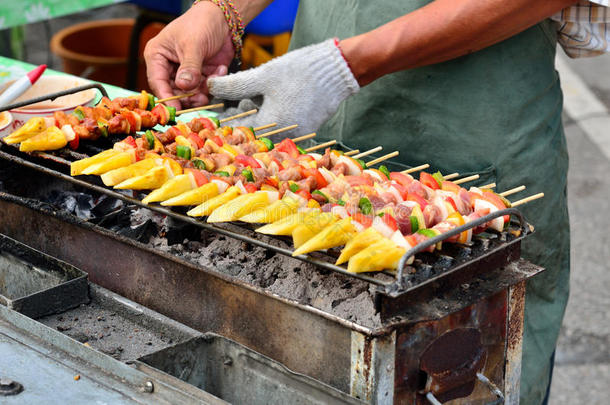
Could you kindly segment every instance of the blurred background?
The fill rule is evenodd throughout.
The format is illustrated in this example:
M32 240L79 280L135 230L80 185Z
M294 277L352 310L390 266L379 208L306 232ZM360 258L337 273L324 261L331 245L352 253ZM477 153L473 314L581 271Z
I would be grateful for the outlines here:
M610 204L610 79L610 55L587 59L570 60L558 49L558 66L565 95L564 122L570 154L569 199L572 228L572 267L571 296L558 347L550 404L608 404L610 373L610 300L610 239L608 235ZM0 55L36 64L47 63L50 68L134 90L147 89L144 66L141 55L145 42L154 36L163 26L189 7L192 1L143 1L118 2L111 0L23 0L3 3L0 7ZM243 68L258 65L286 51L298 0L278 0L249 26L245 40ZM0 66L0 85L3 81L3 72Z

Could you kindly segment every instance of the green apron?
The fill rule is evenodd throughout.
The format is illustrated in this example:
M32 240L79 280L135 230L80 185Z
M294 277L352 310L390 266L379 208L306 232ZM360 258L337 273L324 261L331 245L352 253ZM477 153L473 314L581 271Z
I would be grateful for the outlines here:
M523 256L535 264L545 267L546 271L528 282L526 300L521 392L521 404L540 404L545 394L549 379L551 357L555 347L568 296L569 282L569 230L566 193L568 158L561 120L562 98L559 79L554 67L556 34L548 20L514 37L481 51L447 62L388 75L361 89L359 93L344 102L337 113L318 131L318 141L334 138L349 146L365 150L382 144L385 151L400 150L399 161L412 166L426 162L443 173L480 173L480 185L496 181L498 191L524 184L528 190L515 198L544 191L545 198L521 207L526 217L536 228L536 233L524 241ZM300 3L291 46L297 48L333 37L345 38L365 32L425 5L428 0L389 1L325 0L305 0Z

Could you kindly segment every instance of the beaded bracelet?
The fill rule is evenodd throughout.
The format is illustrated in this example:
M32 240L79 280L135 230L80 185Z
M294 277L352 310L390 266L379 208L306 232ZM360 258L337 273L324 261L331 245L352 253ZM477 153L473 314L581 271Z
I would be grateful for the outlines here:
M203 1L209 1L216 5L222 11L231 33L231 38L235 52L235 59L240 60L241 53L243 46L242 37L244 33L244 25L240 14L231 0L194 0L193 6Z

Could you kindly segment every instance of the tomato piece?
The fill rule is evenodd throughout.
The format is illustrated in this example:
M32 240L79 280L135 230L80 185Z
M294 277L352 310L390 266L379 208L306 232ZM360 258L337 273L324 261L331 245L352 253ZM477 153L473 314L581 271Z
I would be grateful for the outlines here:
M193 144L196 148L197 149L203 148L204 144L204 141L197 135L193 133L192 133L188 135L188 138Z
M74 132L75 136L73 140L69 142L69 147L74 150L75 150L78 148L79 144L79 134L76 132Z
M433 176L428 173L422 171L421 173L420 171L420 181L422 184L435 190L440 189L440 187L437 181Z
M422 210L429 204L427 200L420 196L414 193L408 193L406 200L415 202L419 205Z
M220 147L222 147L224 143L221 137L217 135L213 135L215 136L211 136L210 139Z
M410 175L399 172L390 172L390 180L394 181L400 184L405 187L409 187L408 186L413 180L413 179Z
M133 136L128 136L122 141L126 144L133 148L136 148L136 144L135 140Z
M277 178L273 177L266 177L264 182L269 185L275 188L279 188L279 182Z
M258 189L255 184L251 183L246 183L244 186L244 187L248 193L254 193L254 192L258 191Z
M209 182L207 178L203 172L197 169L187 168L189 169L185 169L185 172L190 173L193 177L198 187L208 183Z
M312 197L311 193L306 190L302 189L300 189L296 191L296 194L304 198L309 201Z
M405 199L406 201L408 194L407 187L399 183L393 183L392 186L393 187L396 189L404 201Z
M448 196L445 199L445 201L449 202L455 211L458 211L457 206L453 198Z
M460 186L450 181L443 181L441 184L441 189L447 191L454 192L452 193L458 194L461 188Z
M505 209L507 208L503 201L498 197L495 193L487 191L484 191L482 197L485 200L491 203L495 206L500 210ZM508 223L510 219L510 215L507 215L503 216L504 223Z
M372 187L373 185L373 181L369 178L362 176L344 176L344 180L352 187L363 186L367 186Z
M257 160L250 156L240 154L236 156L234 160L236 164L246 167L256 168L260 168L261 167Z
M370 227L371 226L373 221L371 217L363 214L361 213L355 213L352 215L352 219L356 221L362 225L366 228Z
M412 234L412 235L405 236L406 241L407 241L412 248L416 246L418 243L416 236Z
M392 229L392 231L396 231L398 229L398 225L396 220L395 219L391 214L385 213L382 218L382 220L386 225Z
M203 125L204 129L209 129L213 131L217 128L216 127L213 122L209 119L205 117L200 117L196 119Z
M278 144L275 147L276 150L287 153L290 157L294 158L298 158L300 154L295 143L289 138L285 138Z
M320 189L325 187L329 184L328 183L324 177L319 171L318 169L306 169L305 168L304 173L306 177L314 177L316 181L316 189Z

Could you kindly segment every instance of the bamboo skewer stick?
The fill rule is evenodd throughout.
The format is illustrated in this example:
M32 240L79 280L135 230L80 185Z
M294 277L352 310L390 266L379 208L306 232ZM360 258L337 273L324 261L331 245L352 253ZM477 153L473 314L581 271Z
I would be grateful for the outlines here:
M228 117L224 118L219 120L220 123L222 123L235 119L250 115L255 113L259 110L255 109L253 109Z
M455 172L447 175L444 175L443 178L445 180L450 180L459 177L459 173Z
M296 143L305 140L310 139L316 136L316 132L308 134L295 138L291 139Z
M168 101L174 100L182 98L190 97L196 94L195 92L191 92L193 93L189 93L181 94L169 97L163 99L159 99L155 101L156 104L161 103Z
M519 192L526 189L526 186L522 185L511 189L507 190L501 193L499 193L500 196L505 197Z
M382 150L382 146L378 146L369 150L358 154L352 157L355 159L358 159L369 155L379 151Z
M492 183L491 183L478 187L482 189L484 188L487 189L491 189L496 187L496 183L494 182Z
M470 176L454 181L455 184L460 184L478 179L480 176L477 174Z
M220 104L215 104L197 107L189 109L181 110L176 112L175 115L178 116L185 113L193 112L203 110L218 108L220 108L224 107L224 103L218 103Z
M360 150L358 149L354 149L356 150L349 151L344 154L346 156L350 156L360 153Z
M399 151L395 151L385 155L366 163L367 168L369 166L371 166L377 164L386 160L399 155Z
M511 202L511 206L514 207L533 201L540 198L544 197L544 193L539 193L522 199L512 203Z
M428 164L423 164L419 166L418 166L402 171L403 174L407 174L423 170L431 166Z
M307 152L311 152L320 149L336 144L337 142L336 140L332 140L324 143L319 144L306 149L304 150Z
M264 137L266 137L290 130L297 128L298 126L299 125L296 124L292 125L274 130L269 132L258 135L256 135L257 140L258 139Z
M255 132L266 129L271 128L277 126L277 123L271 123L262 126L256 127L253 128L254 132Z

